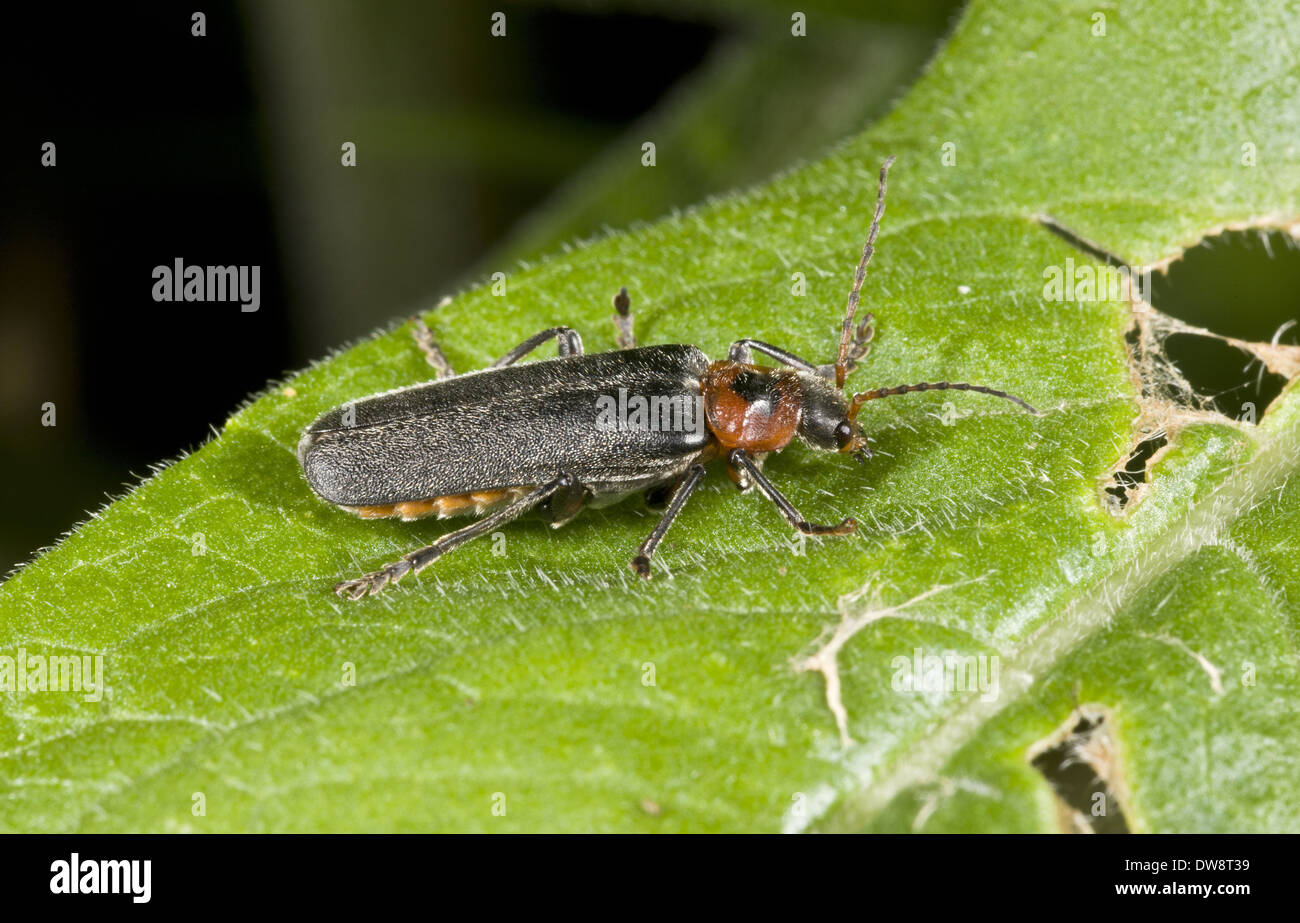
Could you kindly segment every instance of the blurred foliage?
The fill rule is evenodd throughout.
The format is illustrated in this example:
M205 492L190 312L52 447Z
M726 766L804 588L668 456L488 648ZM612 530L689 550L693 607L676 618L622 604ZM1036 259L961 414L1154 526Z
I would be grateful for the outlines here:
M935 41L932 31L848 21L812 31L817 41L791 38L787 25L726 42L716 49L706 67L649 116L633 126L537 209L481 265L484 271L510 265L514 259L541 255L600 229L625 226L763 179L858 131L882 113L931 52ZM651 169L642 164L642 144L649 140L664 152Z
M791 36L791 11L774 3L692 3L672 2L527 3L510 7L505 38L490 36L491 1L432 6L411 0L377 7L335 2L306 6L255 3L245 6L263 99L265 130L288 267L294 283L298 341L309 356L381 323L400 305L413 310L520 258L538 256L579 237L644 220L764 178L865 127L914 78L944 31L958 3L799 4L808 16L807 37ZM641 141L653 136L663 153L653 171L641 167ZM340 171L338 148L344 139L358 144L358 168ZM684 79L660 101L646 95L685 67ZM642 113L629 127L610 117L631 108ZM527 216L503 242L503 232Z

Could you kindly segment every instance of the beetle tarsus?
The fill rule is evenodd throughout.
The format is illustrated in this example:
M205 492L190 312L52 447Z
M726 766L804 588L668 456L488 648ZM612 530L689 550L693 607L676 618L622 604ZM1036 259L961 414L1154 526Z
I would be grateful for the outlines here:
M614 297L612 302L616 312L612 319L616 328L616 340L619 349L634 349L637 345L634 330L634 322L630 307L630 298L625 285Z
M355 601L370 593L374 592L375 583L380 574L376 572L354 579L341 582L332 589L338 595Z
M386 565L377 571L366 574L361 577L339 583L334 588L335 593L355 601L367 595L375 595L381 592L388 586L397 582L414 568L409 555L403 559Z
M449 362L436 342L431 331L421 316L417 315L411 318L414 325L412 334L417 346L423 353L428 364L435 369L437 378L441 380L455 377L455 373Z
M764 495L776 505L792 526L803 534L812 535L849 535L857 529L857 522L848 517L835 525L816 524L808 522L793 505L763 474L759 465L742 449L734 449L728 457L730 463L748 473Z
M868 312L858 326L846 360L846 374L851 374L857 367L859 363L869 352L871 342L874 337L874 315Z
M631 561L629 566L641 579L650 580L651 574L650 557L644 554L637 554Z

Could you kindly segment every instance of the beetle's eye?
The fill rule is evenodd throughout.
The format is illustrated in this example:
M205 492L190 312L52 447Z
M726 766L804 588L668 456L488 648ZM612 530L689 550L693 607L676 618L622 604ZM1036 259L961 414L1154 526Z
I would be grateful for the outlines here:
M835 430L835 435L840 450L843 451L848 448L853 439L853 429L849 421L845 420L839 423Z

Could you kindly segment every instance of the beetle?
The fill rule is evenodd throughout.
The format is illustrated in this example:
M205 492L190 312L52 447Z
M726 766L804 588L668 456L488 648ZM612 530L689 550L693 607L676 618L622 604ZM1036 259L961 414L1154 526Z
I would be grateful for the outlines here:
M1028 402L1005 391L961 382L925 382L846 394L845 380L866 354L874 333L871 313L854 325L861 290L883 215L890 158L881 166L875 212L849 295L834 363L817 365L768 343L746 338L732 343L726 360L712 361L691 345L637 346L627 288L614 297L617 351L586 355L578 332L562 325L536 333L484 370L456 375L422 321L416 317L415 340L437 373L436 380L379 394L329 411L306 428L297 455L310 488L323 499L365 518L477 515L483 518L368 574L335 585L336 594L355 600L426 568L445 553L538 507L556 528L573 518L587 504L614 502L633 492L644 492L651 506L664 507L660 518L629 564L641 578L650 578L653 553L703 478L708 462L724 458L730 475L743 492L756 486L798 531L811 535L847 535L857 528L853 518L829 525L809 522L762 473L763 458L797 440L814 448L871 458L872 452L857 418L865 402L919 390L965 390L1007 399L1037 414ZM630 419L605 419L617 392L620 412L636 397L660 397L658 416L634 413ZM519 365L518 361L551 339L557 342L558 357ZM680 409L676 425L662 426L665 406ZM777 361L779 368L753 364L755 351ZM702 425L684 425L689 407L702 413Z

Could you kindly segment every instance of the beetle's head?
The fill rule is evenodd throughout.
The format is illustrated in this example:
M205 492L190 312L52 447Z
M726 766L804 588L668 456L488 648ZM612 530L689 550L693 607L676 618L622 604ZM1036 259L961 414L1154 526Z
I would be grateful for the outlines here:
M847 396L835 387L834 381L814 373L802 372L798 375L801 392L801 414L798 429L799 437L815 448L826 451L857 452L868 458L871 454L865 437L850 412L850 402Z

